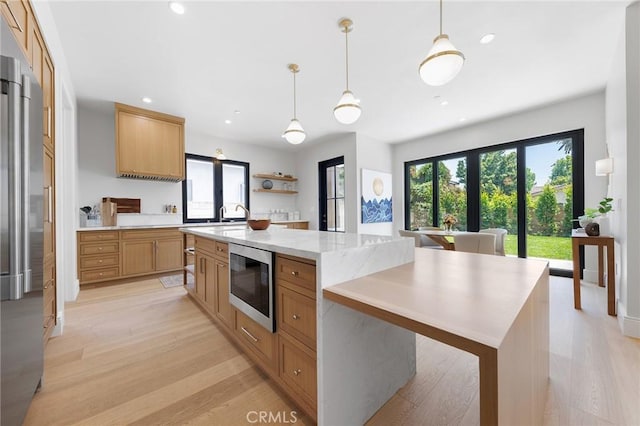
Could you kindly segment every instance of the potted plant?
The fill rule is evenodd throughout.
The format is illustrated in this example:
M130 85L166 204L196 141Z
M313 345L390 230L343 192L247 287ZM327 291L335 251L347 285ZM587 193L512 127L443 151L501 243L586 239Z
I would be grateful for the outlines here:
M594 221L598 217L602 217L606 216L608 212L613 211L611 201L612 203L613 199L606 196L604 199L600 201L597 208L585 208L585 214L580 216L573 221L578 221L581 228L584 228L588 224Z

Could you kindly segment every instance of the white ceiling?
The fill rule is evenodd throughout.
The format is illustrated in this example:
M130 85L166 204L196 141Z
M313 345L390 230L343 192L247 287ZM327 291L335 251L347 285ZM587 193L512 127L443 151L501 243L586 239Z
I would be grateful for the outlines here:
M305 145L335 134L357 131L382 141L395 143L601 89L605 85L624 19L625 2L540 2L453 2L444 0L444 31L467 58L459 77L439 89L422 83L417 71L438 32L438 1L408 2L238 2L185 2L186 14L179 16L169 10L167 1L62 1L50 3L79 100L94 103L121 102L185 117L189 131L234 141L294 149L280 136L292 117L292 77L286 65L295 61L302 68L297 78L298 116L308 135ZM350 64L350 88L361 101L363 115L357 123L347 126L337 123L331 113L344 88L344 34L339 31L337 21L346 16L354 20L354 30L349 36ZM479 38L490 31L497 35L493 44L480 45ZM143 95L155 100L151 105L142 104Z

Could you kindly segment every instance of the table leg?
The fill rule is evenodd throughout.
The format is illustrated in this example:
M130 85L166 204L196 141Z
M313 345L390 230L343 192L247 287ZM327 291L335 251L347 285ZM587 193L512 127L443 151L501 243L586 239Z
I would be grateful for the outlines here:
M454 250L454 244L450 242L445 238L447 237L436 235L426 235L433 241L437 243L442 246L445 250Z
M573 268L573 275L574 297L574 309L581 309L580 281L580 264L579 243L576 238L572 238L572 246Z
M604 250L604 246L600 244L598 246L598 284L600 287L604 287L604 256L603 252ZM607 250L607 254L608 256L608 252Z
M612 316L616 316L615 286L615 259L614 244L613 240L607 242L607 284L608 314Z
M479 355L479 377L480 426L493 425L498 425L498 370L497 349L483 351L485 352Z

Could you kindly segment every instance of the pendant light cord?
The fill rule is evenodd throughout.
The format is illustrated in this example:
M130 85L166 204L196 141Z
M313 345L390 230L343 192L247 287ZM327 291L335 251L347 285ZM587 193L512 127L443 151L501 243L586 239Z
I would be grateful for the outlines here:
M293 75L293 91L294 97L293 95L294 114L294 119L297 119L296 108L296 73L294 70Z
M443 33L442 28L442 0L440 0L440 35L444 34Z
M346 73L346 89L348 92L349 88L349 76L348 47L348 33L349 31L347 26L345 26L345 53Z

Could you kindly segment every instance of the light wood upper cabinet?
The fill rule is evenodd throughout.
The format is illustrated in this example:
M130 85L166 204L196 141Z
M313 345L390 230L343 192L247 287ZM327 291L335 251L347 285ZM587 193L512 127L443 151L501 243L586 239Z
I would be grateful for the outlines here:
M182 118L116 103L115 123L116 127L116 171L118 176L127 177L169 181L180 181L184 179L184 119Z
M33 24L30 28L31 33L30 37L31 49L30 47L31 59L31 68L41 87L43 83L43 66L46 47L37 25Z
M50 56L45 52L43 56L42 78L43 100L43 145L53 151L54 149L54 130L55 126L54 111L55 106L54 67Z
M0 2L0 9L6 21L9 25L18 43L24 52L27 58L31 61L31 33L34 22L30 7L27 0L9 0Z

